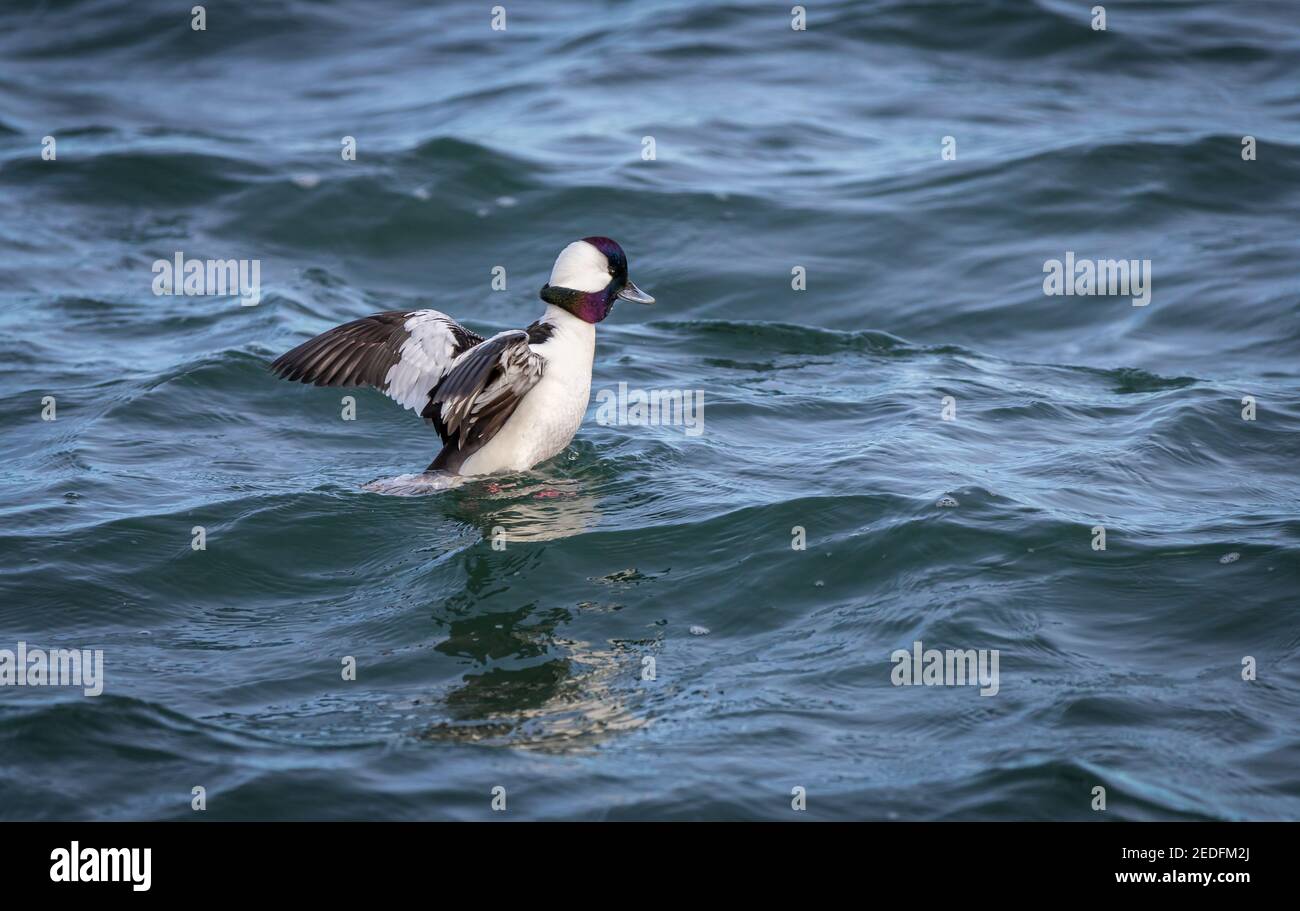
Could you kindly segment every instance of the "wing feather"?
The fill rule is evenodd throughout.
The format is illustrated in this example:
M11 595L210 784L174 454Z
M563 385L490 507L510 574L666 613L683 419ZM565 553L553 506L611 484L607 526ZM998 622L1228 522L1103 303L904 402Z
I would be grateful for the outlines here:
M512 415L525 394L540 380L544 367L544 359L530 348L528 332L522 330L510 330L496 335L462 354L452 368L430 394L424 416L433 421L450 449L454 447L457 465L492 438ZM448 461L449 453L445 453L439 460Z
M284 379L322 386L370 386L378 389L407 409L424 410L432 391L462 355L484 340L439 311L428 309L412 311L385 311L337 326L303 343L275 360L270 369Z

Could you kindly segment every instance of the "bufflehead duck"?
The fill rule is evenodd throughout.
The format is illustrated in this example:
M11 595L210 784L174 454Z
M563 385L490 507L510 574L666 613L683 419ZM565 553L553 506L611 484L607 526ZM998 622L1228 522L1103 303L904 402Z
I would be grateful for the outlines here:
M655 300L629 280L625 252L612 238L593 236L571 243L561 251L539 296L547 305L543 315L525 329L505 330L485 340L438 310L385 311L332 328L280 356L270 367L281 378L330 387L372 386L433 424L444 446L426 470L462 475L479 475L526 470L562 451L574 436L588 407L595 342L595 324L607 317L618 299L649 305Z

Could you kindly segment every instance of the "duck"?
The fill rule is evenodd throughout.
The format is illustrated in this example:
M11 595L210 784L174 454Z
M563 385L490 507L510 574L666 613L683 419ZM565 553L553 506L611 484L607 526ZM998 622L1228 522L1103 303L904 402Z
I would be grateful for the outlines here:
M543 314L526 328L505 330L485 339L438 309L382 311L329 329L279 356L269 367L279 378L324 387L373 387L422 418L436 430L442 446L425 472L472 476L524 472L564 451L581 426L589 403L597 324L607 318L618 300L651 306L656 300L629 279L627 258L620 244L605 236L589 236L570 243L559 254L539 296L546 306Z

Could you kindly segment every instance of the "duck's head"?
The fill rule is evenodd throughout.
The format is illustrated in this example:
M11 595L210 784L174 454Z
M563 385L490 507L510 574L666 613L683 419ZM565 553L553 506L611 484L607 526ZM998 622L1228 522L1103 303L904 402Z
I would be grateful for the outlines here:
M620 299L648 305L654 303L654 298L640 290L628 277L627 258L619 244L607 237L593 236L572 243L565 247L556 259L548 282L540 291L541 300L559 307L592 324L600 322L610 313L616 300Z

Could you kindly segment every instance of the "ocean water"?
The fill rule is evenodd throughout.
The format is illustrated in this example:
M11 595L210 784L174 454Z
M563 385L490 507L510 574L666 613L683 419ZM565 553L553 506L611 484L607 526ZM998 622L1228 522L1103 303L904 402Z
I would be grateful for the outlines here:
M280 0L207 3L206 30L192 29L189 5L152 0L11 0L0 13L0 648L103 650L103 689L0 686L0 817L8 819L1292 819L1300 817L1300 279L1300 7L1291 2L1111 2L1099 31L1085 3L1045 0L813 2L799 31L786 3L506 2L506 29L493 30L491 4ZM362 485L422 470L439 447L432 431L377 392L311 388L274 379L267 363L312 334L379 309L437 307L482 333L528 324L558 249L591 233L616 237L655 308L620 305L599 328L593 390L683 390L704 395L702 427L599 423L596 399L568 451L526 474L390 497ZM152 263L176 256L259 261L261 297L154 295ZM1044 266L1065 257L1150 261L1150 298L1044 294ZM997 651L997 688L894 685L893 652L924 648Z

